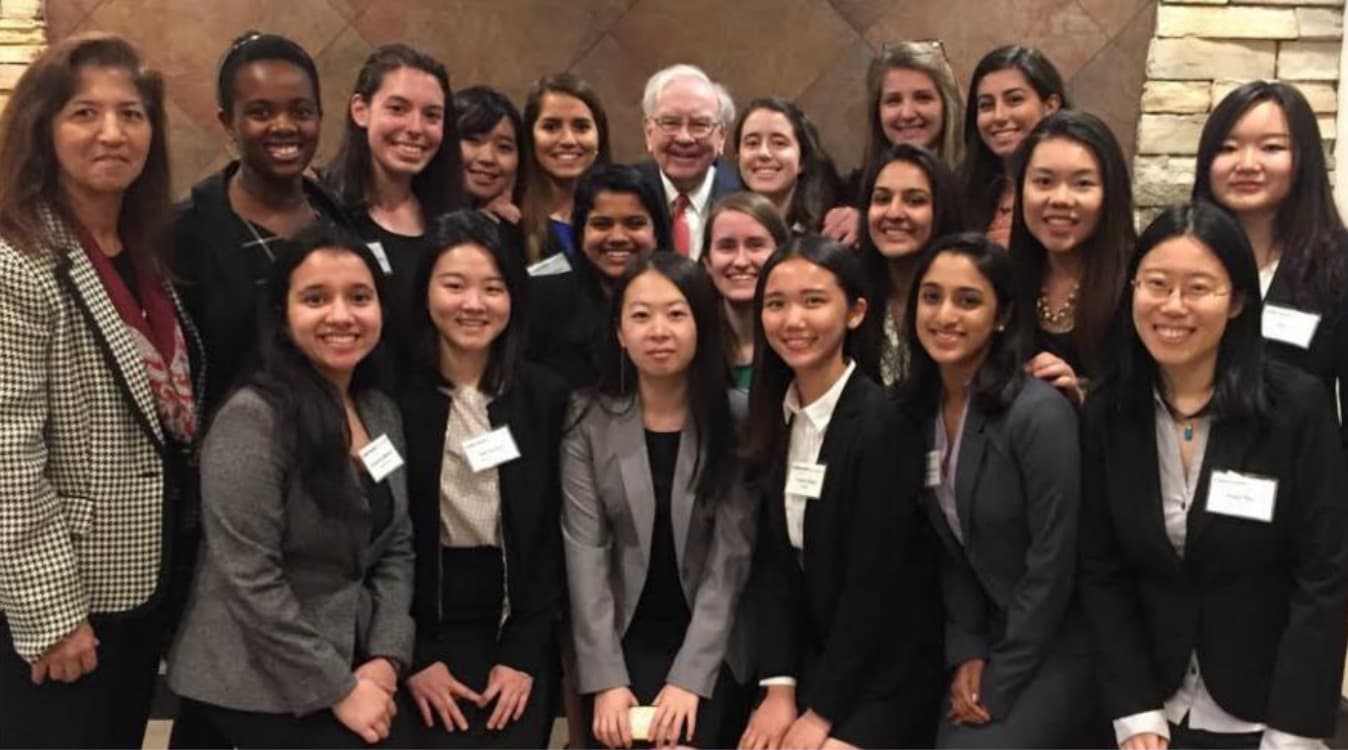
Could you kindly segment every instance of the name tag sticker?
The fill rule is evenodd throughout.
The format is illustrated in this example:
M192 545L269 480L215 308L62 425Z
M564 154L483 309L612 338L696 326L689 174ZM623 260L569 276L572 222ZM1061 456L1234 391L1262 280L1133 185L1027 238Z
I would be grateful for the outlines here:
M941 464L941 457L939 451L933 450L926 453L925 488L936 488L942 483Z
M384 248L381 242L374 241L366 243L385 275L393 275L393 270L390 261Z
M804 496L810 499L820 499L826 471L826 465L803 462L795 462L790 465L785 488L786 493Z
M391 441L387 435L383 435L371 441L359 451L359 456L367 471L375 482L380 482L395 470L403 466L404 462Z
M628 709L628 716L633 740L647 742L651 741L650 732L657 708L650 706L633 706Z
M1319 315L1276 305L1264 305L1261 322L1263 336L1267 339L1289 344L1304 349L1308 348L1320 321Z
M1228 471L1214 471L1211 476L1206 508L1208 512L1267 523L1272 521L1278 480Z
M463 441L461 446L472 471L476 473L495 467L520 457L520 453L508 426L505 426Z

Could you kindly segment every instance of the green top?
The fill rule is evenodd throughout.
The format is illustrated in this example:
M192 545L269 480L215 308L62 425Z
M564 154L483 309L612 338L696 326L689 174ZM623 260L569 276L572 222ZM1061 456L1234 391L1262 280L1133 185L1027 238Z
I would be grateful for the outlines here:
M747 392L749 391L752 378L752 365L734 365L732 368L732 380L735 388Z

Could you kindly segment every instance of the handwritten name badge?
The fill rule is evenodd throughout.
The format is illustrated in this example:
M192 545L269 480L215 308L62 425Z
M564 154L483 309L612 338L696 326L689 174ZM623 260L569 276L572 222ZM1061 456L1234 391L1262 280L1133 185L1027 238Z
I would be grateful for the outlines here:
M1208 512L1267 523L1272 522L1278 480L1228 471L1214 471L1211 476L1207 504Z
M786 493L804 496L810 499L819 499L822 493L826 470L826 465L804 462L795 462L790 465L785 488Z
M374 256L381 269L385 275L393 275L393 270L389 258L381 242L374 241L366 243L368 247Z
M1289 344L1304 349L1308 348L1320 321L1319 315L1275 305L1264 305L1261 322L1263 336L1267 339Z
M520 457L520 453L508 426L502 427L464 441L461 446L473 472L477 473L500 465Z
M932 450L926 453L925 488L936 488L942 483L941 460L940 451Z

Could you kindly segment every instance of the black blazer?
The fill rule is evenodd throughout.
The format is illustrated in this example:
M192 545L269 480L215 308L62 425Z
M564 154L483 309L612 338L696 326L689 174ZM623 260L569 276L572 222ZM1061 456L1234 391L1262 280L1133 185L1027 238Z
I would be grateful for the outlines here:
M1196 650L1208 691L1224 710L1236 717L1302 736L1327 737L1334 733L1345 647L1345 588L1348 583L1348 479L1324 388L1311 377L1278 362L1265 365L1272 409L1265 425L1217 421L1210 432L1188 525L1184 558L1175 553L1164 530L1153 404L1131 403L1110 386L1089 399L1084 418L1084 485L1081 542L1081 591L1095 639L1105 707L1113 719L1157 708L1180 687L1192 653ZM1206 512L1208 488L1213 470L1229 470L1278 480L1273 522L1264 523Z
M945 610L947 664L952 667L970 659L986 659L979 699L995 720L1005 718L1025 688L1052 654L1087 656L1087 632L1075 600L1080 473L1077 414L1073 406L1051 386L1037 379L1028 379L1008 409L990 415L971 402L963 429L956 478L956 503L963 543L953 535L933 490L925 490L923 504L946 549L941 574ZM1052 679L1074 679L1076 674L1059 671ZM931 437L934 424L927 420L924 432ZM1057 707L1045 706L1037 709L1049 713Z
M1264 302L1321 315L1321 320L1307 349L1269 339L1265 339L1268 355L1297 367L1321 379L1329 389L1331 412L1337 419L1338 413L1334 406L1333 396L1336 386L1348 393L1348 291L1342 291L1337 304L1331 306L1310 304L1298 299L1294 292L1290 268L1281 264L1275 274ZM1345 268L1348 269L1348 237L1339 246ZM1340 426L1341 443L1348 450L1348 422Z
M555 275L531 277L529 281L530 324L527 351L527 359L547 368L559 376L574 390L595 386L602 371L602 362L608 338L612 335L607 329L609 301L602 291L595 272L582 257L573 262L571 270Z
M555 624L559 617L564 596L560 525L559 447L568 391L558 379L540 368L527 364L517 372L514 382L487 406L492 428L509 425L521 458L499 465L503 531L509 582L510 615L500 635L501 662L534 676L553 656ZM405 389L401 406L407 443L407 482L416 556L413 614L418 626L413 672L431 663L429 647L441 621L441 574L454 575L454 571L440 571L440 474L449 401L444 382L432 375L418 378Z
M939 661L940 604L936 588L935 541L917 505L922 481L922 449L915 426L898 411L881 388L858 370L850 376L828 425L818 462L828 466L820 499L808 501L804 522L803 571L788 537L783 496L786 468L777 471L762 502L758 545L751 578L759 678L806 675L796 701L836 724L845 719L860 701L898 695L924 658ZM912 705L913 710L930 710L931 705Z
M718 157L714 164L715 170L709 200L709 204L728 194L745 189L739 175L737 166L724 157ZM666 194L658 165L654 161L646 160L636 165L644 181L652 187L658 197L665 217L665 226L672 226L669 214L669 199Z

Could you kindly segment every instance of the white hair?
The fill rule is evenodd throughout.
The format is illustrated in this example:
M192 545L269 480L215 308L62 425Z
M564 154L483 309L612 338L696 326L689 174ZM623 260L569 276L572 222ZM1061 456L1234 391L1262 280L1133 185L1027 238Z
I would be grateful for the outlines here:
M653 116L660 97L668 86L680 79L693 79L706 84L712 89L717 100L718 118L724 126L728 127L734 120L735 112L735 105L727 89L714 81L699 67L688 64L676 64L657 71L647 80L642 97L643 114L648 117Z

